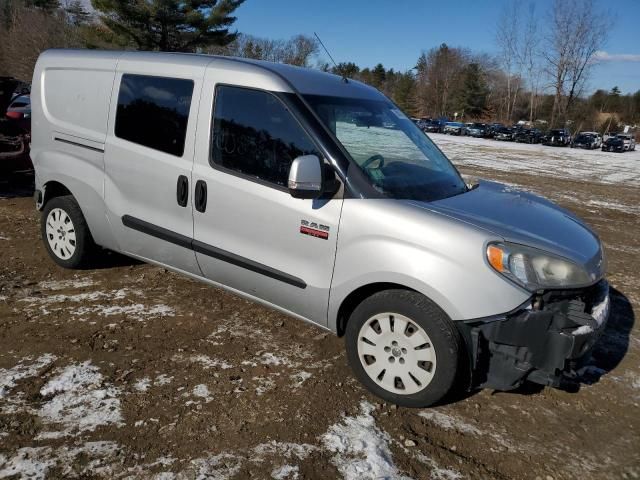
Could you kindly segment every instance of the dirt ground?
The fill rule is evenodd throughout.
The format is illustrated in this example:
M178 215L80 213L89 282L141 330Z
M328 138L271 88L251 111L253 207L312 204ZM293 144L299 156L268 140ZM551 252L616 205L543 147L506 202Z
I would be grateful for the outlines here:
M59 268L47 257L39 236L39 219L27 185L0 184L0 478L181 478L260 479L404 478L425 479L640 479L640 338L635 312L640 312L640 195L637 183L601 183L596 170L589 180L555 172L508 171L509 154L500 144L485 141L506 164L499 168L480 167L452 158L466 175L502 181L546 196L580 215L597 230L607 247L609 279L613 287L612 314L606 331L582 377L584 384L577 394L528 385L515 392L478 391L431 409L405 409L382 403L357 383L347 365L342 339L263 307L164 270L112 254L95 270L69 271Z

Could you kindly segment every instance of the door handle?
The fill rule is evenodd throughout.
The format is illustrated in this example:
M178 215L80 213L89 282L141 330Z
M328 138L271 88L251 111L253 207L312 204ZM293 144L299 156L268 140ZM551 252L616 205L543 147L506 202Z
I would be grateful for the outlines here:
M185 175L180 175L177 181L177 185L176 196L178 205L185 208L188 202L189 188L188 183L188 179Z
M207 183L199 179L196 184L195 191L195 206L196 210L202 213L205 212L207 203Z

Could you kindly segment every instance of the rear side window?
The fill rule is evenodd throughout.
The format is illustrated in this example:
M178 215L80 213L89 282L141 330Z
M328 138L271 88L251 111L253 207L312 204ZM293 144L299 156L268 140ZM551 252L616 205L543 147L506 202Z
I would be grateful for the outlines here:
M115 123L115 135L120 138L157 150L176 156L183 156L187 125L194 83L190 80L151 76L124 74L122 78L118 99L118 104Z
M251 179L286 188L291 164L296 157L307 154L314 154L321 158L313 143L281 101L274 95L268 92L237 87L225 86L218 86L216 90L211 151L212 166L219 167L241 174Z

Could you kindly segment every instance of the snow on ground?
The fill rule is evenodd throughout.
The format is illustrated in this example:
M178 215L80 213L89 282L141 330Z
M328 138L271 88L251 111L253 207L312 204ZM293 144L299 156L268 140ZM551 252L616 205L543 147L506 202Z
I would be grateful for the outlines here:
M49 354L45 354L34 360L30 358L25 358L17 365L10 369L0 369L0 399L6 397L11 389L16 386L17 381L37 375L39 371L48 366L57 358L53 355Z
M494 140L436 134L429 134L429 136L457 166L471 166L509 172L523 172L536 175L551 176L598 183L636 186L640 185L640 150L622 153L604 152L597 150L587 150L544 146L540 144L533 145L511 142L500 142Z
M328 451L333 452L332 462L343 476L345 480L389 478L397 479L404 478L400 473L394 463L389 447L390 437L376 426L375 420L371 414L375 407L364 400L360 405L361 413L355 417L345 417L341 422L330 427L322 438L324 446Z
M73 435L86 431L92 431L99 426L112 424L123 425L119 398L120 390L110 385L104 383L102 375L97 367L87 361L80 364L74 364L64 368L40 390L40 395L48 399L37 413L45 424L53 425L63 429L55 431L42 432L38 438L56 438L64 436Z
M164 304L147 305L131 300L131 296L137 299L144 298L144 292L135 289L124 288L110 291L94 291L69 294L59 293L27 296L18 300L21 304L26 304L22 310L33 314L37 312L43 315L48 315L55 311L65 311L74 316L85 316L95 314L105 317L120 315L127 316L138 320L161 317L172 317L176 315L175 310ZM57 291L69 288L80 288L94 285L93 281L89 279L74 280L54 282L41 282L38 287L50 291Z
M484 434L481 430L474 426L463 421L455 416L439 412L435 410L426 410L420 412L418 415L428 420L446 430L456 430L466 434L479 435Z

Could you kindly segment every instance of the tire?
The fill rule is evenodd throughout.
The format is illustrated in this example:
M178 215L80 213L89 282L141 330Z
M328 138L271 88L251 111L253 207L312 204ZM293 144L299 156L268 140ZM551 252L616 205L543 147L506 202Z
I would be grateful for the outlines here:
M77 269L89 266L94 258L97 249L85 219L77 202L72 195L56 197L47 202L43 210L41 218L41 234L46 249L52 259L63 268Z
M437 305L419 293L407 290L386 290L370 296L356 307L347 323L345 339L349 363L357 378L375 395L389 402L406 407L424 407L432 405L440 400L451 391L461 370L461 355L464 350L460 335L450 319Z

